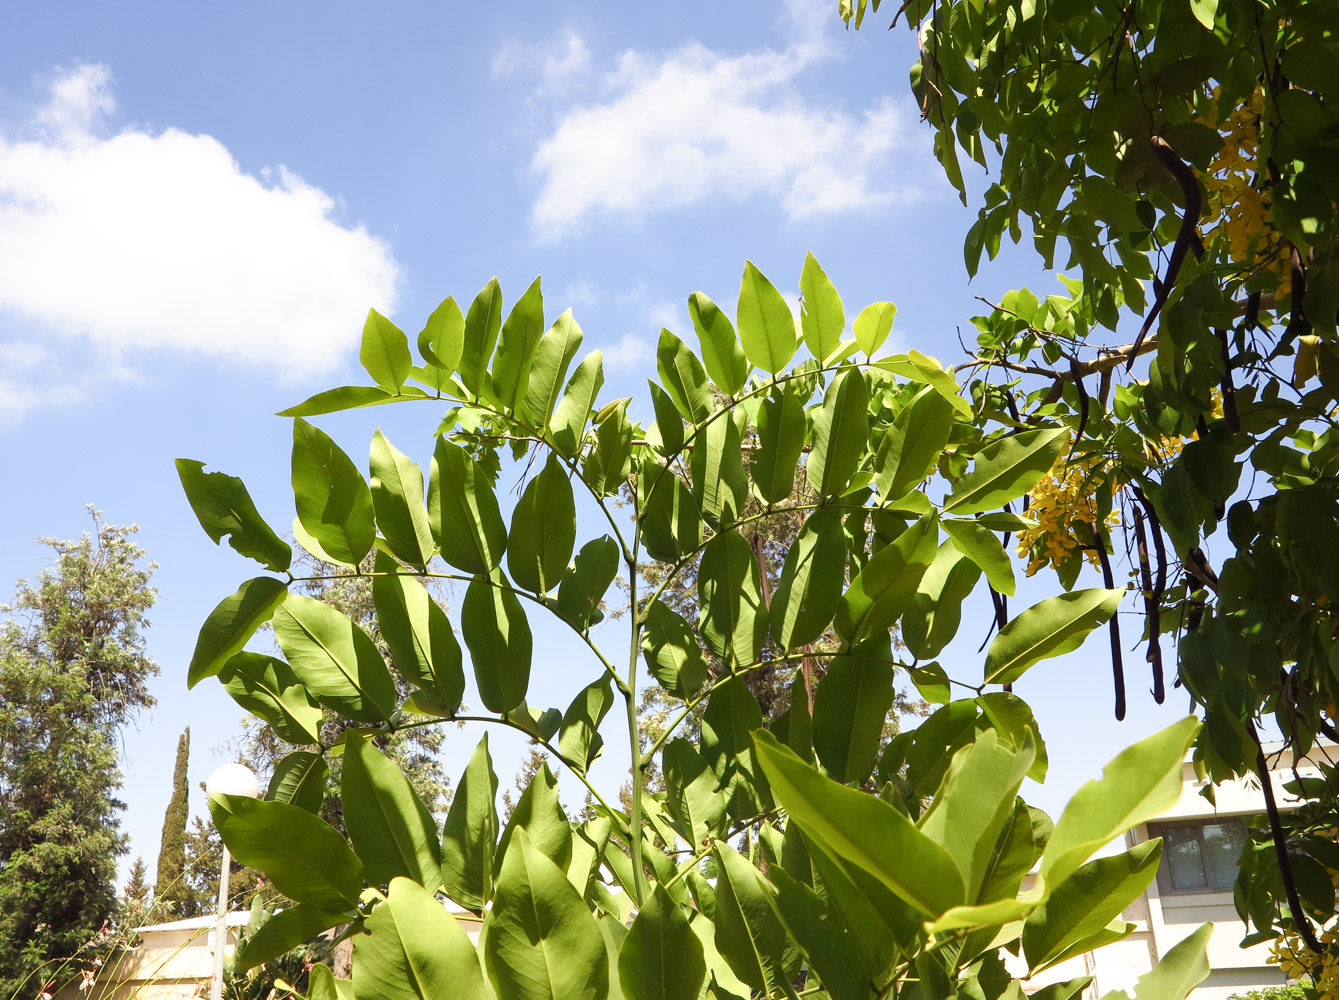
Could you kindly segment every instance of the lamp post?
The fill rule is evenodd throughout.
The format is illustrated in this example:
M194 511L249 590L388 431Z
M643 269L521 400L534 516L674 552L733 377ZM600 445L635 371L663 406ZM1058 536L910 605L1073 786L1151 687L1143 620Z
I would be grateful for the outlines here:
M228 894L231 857L226 844L221 844L222 855L216 923L213 950L213 971L210 996L211 1000L222 1000L224 957L227 932ZM257 777L251 770L238 763L229 763L221 766L214 771L206 782L206 794L211 797L217 794L246 796L257 799L260 795Z

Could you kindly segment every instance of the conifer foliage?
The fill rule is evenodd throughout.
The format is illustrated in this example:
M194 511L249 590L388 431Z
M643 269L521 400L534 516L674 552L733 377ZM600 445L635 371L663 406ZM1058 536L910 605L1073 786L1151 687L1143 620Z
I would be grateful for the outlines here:
M159 903L171 906L173 912L179 912L185 888L183 879L187 822L189 813L187 776L190 744L189 726L179 738L173 781L173 791L165 814L155 882L155 897Z

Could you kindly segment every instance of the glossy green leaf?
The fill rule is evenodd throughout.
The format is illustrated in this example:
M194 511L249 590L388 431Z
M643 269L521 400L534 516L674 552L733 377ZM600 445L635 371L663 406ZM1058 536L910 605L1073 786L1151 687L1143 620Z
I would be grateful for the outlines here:
M713 420L699 429L694 439L690 465L692 480L691 492L707 522L713 525L733 522L742 516L748 499L748 482L743 463L740 435L734 421L724 416Z
M1017 679L1031 666L1040 660L1064 654L1078 648L1092 630L1107 622L1116 610L1126 590L1095 588L1058 595L1044 600L1024 611L1004 626L993 640L986 655L984 683L1008 683Z
M719 661L743 666L759 661L767 627L767 608L763 605L757 556L749 543L737 531L728 531L714 537L704 548L698 570L698 586L700 597L699 630L707 646Z
M674 562L700 545L703 530L701 515L689 489L674 471L648 459L639 466L638 487L642 541L648 555L661 562Z
M1136 981L1134 994L1139 1000L1183 1000L1211 973L1207 950L1214 924L1205 923L1166 952L1155 967ZM1113 1000L1120 997L1130 997L1125 991L1111 991L1103 996L1102 1000Z
M398 392L405 382L413 363L406 335L392 322L374 309L370 309L363 330L359 356L360 363L378 385L390 392Z
M608 958L603 938L586 904L567 879L564 871L529 842L524 831L519 831L513 848L504 858L483 947L489 982L494 986L499 1000L607 1000L609 979Z
M542 470L527 485L513 511L507 546L507 563L510 574L519 587L544 595L558 585L571 559L576 535L576 508L567 470L556 456L551 454Z
M642 640L642 650L650 672L663 687L672 694L685 699L701 688L707 677L707 666L696 638L687 622L679 615L657 599L648 606Z
M424 499L424 485L422 473L418 466L395 448L378 428L373 437L370 452L370 487L376 523L390 548L397 558L414 567L424 569L434 553L436 548Z
M715 912L716 946L737 976L745 983L769 996L777 992L785 992L799 968L800 955L770 903L759 872L745 859L723 842L717 842L714 850L720 873L717 883L717 904Z
M816 360L825 361L836 351L845 327L844 309L838 292L811 252L806 255L800 281L801 301L801 329L804 342Z
M959 479L943 506L944 513L968 515L997 508L1020 497L1035 485L1059 457L1069 435L1065 428L1042 428L1022 432L1002 439L982 449L976 456L973 470Z
M774 795L801 827L830 851L871 874L895 894L933 917L965 901L964 881L950 854L918 829L901 811L869 794L837 783L806 764L765 731L755 731L752 738L759 764L769 780Z
M185 459L177 459L175 465L189 503L206 534L217 544L227 535L231 547L241 555L255 560L275 572L282 573L289 568L292 550L261 518L243 482L238 478L219 472L204 473L204 463Z
M628 398L611 405L612 409L602 413L596 434L596 446L588 451L584 465L582 478L598 496L615 496L627 480L630 470L633 431L631 422L627 415Z
M750 262L746 262L739 295L737 322L738 331L745 355L754 365L773 375L782 371L794 355L797 347L797 341L794 317L787 302L767 278Z
M448 297L430 314L424 328L417 337L417 346L425 362L446 375L452 375L456 370L463 352L465 319L454 298Z
M430 891L408 879L398 878L391 881L386 899L376 906L364 924L364 933L354 937L353 986L356 1000L438 1000L449 997L453 1000L486 1000L490 997L475 949L463 928Z
M540 278L537 277L513 306L501 328L492 370L492 391L494 399L507 411L515 411L523 402L528 392L531 368L535 353L544 332L543 301Z
M278 891L295 901L328 913L348 913L356 907L363 885L363 864L333 827L309 812L288 803L217 794L209 798L210 814L232 856L244 865L262 872Z
M507 534L489 476L463 449L439 437L432 462L429 487L429 519L443 558L454 567L471 574L487 574L499 565L507 542Z
M1182 788L1182 762L1199 729L1199 721L1189 716L1122 751L1104 768L1102 778L1085 783L1068 803L1048 841L1039 869L1040 879L1054 892L1093 852L1132 827L1164 813L1179 799Z
M288 664L273 657L258 653L243 651L232 656L219 671L219 679L231 697L248 712L264 720L281 740L295 745L311 745L320 743L321 709L309 696Z
M598 755L603 744L603 738L598 734L599 725L614 703L614 695L608 674L579 691L564 716L558 744L560 753L564 761L577 772L584 773Z
M326 786L330 773L329 766L321 755L311 751L297 750L286 754L276 765L265 795L265 800L289 803L314 814L319 813L326 795Z
M477 576L468 586L462 607L461 626L470 655L482 703L491 711L501 713L513 710L523 704L529 681L532 656L532 635L519 599L507 587L507 580L496 569L490 577Z
M816 493L824 497L837 496L845 491L866 449L869 426L869 395L864 376L857 370L847 370L838 375L824 397L824 402L813 416L813 444L805 467L807 479Z
M583 340L582 331L569 308L553 324L536 347L530 370L528 387L524 398L525 408L530 420L538 427L547 427L566 379L568 369Z
M571 459L580 453L590 413L603 382L602 353L597 349L584 357L568 382L562 398L554 409L549 425L550 436L554 444L561 453Z
M298 518L304 529L318 541L323 550L340 563L356 568L371 548L375 537L373 504L370 491L354 464L329 436L303 419L295 418L292 459L292 485Z
M376 565L378 575L373 579L372 590L381 636L390 649L394 665L402 676L431 696L424 701L438 712L449 713L460 705L465 685L461 649L446 613L422 584L414 577L398 572L393 560L379 552Z
M875 483L883 500L894 500L917 488L933 471L951 436L955 413L954 407L932 388L928 387L916 394L901 410L879 444L875 459Z
M741 680L733 679L712 690L702 717L700 753L724 785L735 772L754 773L753 743L751 734L762 725L761 709L756 697Z
M465 771L457 783L442 834L442 881L446 894L459 905L480 914L492 894L495 846L499 830L496 802L498 779L493 769L488 747L488 737L485 732L473 753Z
M855 645L876 634L888 630L911 604L923 576L938 552L936 520L932 512L906 529L895 541L879 550L852 581L838 606L834 621L837 631L849 645Z
M472 302L465 318L463 344L458 369L462 384L469 390L477 395L480 391L500 330L503 304L501 291L497 278L493 276Z
M940 362L913 349L906 354L890 357L877 362L878 367L913 381L931 386L965 418L973 419L972 405L959 394L959 388L951 370L945 370Z
M308 980L308 1000L354 1000L351 980L336 980L329 966L317 962L310 970Z
M398 707L395 685L373 640L349 618L324 603L301 595L291 594L272 617L275 637L297 677L317 701L356 721L374 723L387 721Z
M770 631L783 650L788 651L813 642L822 636L831 622L841 597L846 571L846 551L840 509L824 508L813 513L805 522L786 556L780 579L769 609Z
M983 571L993 590L1012 597L1015 592L1015 581L1012 563L1000 540L993 531L973 520L942 519L940 523L952 541L953 545Z
M375 884L384 884L398 876L409 878L433 892L440 883L441 852L433 818L399 768L372 745L370 732L347 729L341 781L341 793L344 823L354 847L365 867L366 879Z
M604 535L585 544L561 577L557 598L558 613L567 621L584 631L601 617L600 604L617 574L620 556L618 544L610 535Z
M688 347L668 329L662 329L656 352L657 369L661 384L683 417L693 424L701 423L710 413L712 408L711 391L702 365Z
M258 577L243 583L236 592L223 600L210 613L200 631L188 670L187 687L191 688L203 678L216 675L233 655L241 651L260 626L271 619L275 610L287 597L287 588L281 581L268 577Z
M751 472L755 488L763 501L770 503L784 502L794 492L796 471L799 466L806 436L805 391L797 381L773 387L762 401L757 418L758 447L753 457Z
M960 552L950 540L940 545L931 564L919 581L912 603L903 616L901 624L901 636L909 651L919 659L933 658L956 636L961 622L963 602L974 589L981 575L980 568Z
M1129 904L1142 895L1155 876L1162 853L1162 840L1156 837L1118 855L1096 859L1080 867L1029 916L1023 929L1022 944L1031 975L1064 960L1067 956L1088 950L1089 939L1104 930Z
M557 778L544 762L522 792L499 839L496 853L497 861L495 869L500 872L505 862L504 857L517 830L523 830L531 846L565 870L571 861L573 848L573 838L570 824L559 799Z
M688 311L700 341L703 362L710 377L727 395L734 396L744 386L750 366L729 319L708 296L699 291L689 296Z
M798 946L810 970L817 974L831 1000L870 1000L874 994L870 980L850 936L837 920L831 918L823 901L811 887L795 880L782 867L772 867L767 875L772 885L770 898L776 912Z
M697 1000L706 975L706 967L701 943L693 933L688 918L661 886L656 885L648 901L639 911L622 943L618 961L622 994L630 1000Z
M652 380L648 379L647 386L655 418L655 425L646 431L648 439L662 456L670 456L682 451L685 441L683 417L675 406L668 393Z
M1021 749L1028 741L1033 745L1035 755L1033 764L1027 776L1040 783L1044 781L1048 767L1048 758L1045 744L1040 734L1039 727L1028 704L1013 693L1005 691L991 691L975 699L984 714L982 722L987 723L1016 748Z
M280 417L306 417L395 402L413 398L426 398L426 394L412 386L402 386L398 393L392 393L378 386L342 386L317 393L300 403L277 412Z
M802 833L799 838L809 851L815 886L820 888L831 917L847 937L859 957L859 965L865 976L872 981L883 981L895 962L900 959L899 950L914 951L924 925L924 914L898 897L874 877L848 861L834 857L808 835ZM801 831L800 824L790 823L787 830Z
M862 657L842 656L834 659L815 690L812 723L813 746L820 762L834 779L841 782L863 784L873 770L888 713L893 703L893 664Z
M857 317L853 325L853 333L859 348L871 357L885 341L891 332L898 308L892 302L877 302L865 307Z
M703 846L709 838L717 834L725 818L725 800L719 793L717 779L707 762L686 739L676 738L666 743L661 754L661 765L665 777L666 801L669 812L676 821L685 840L697 847Z
M306 904L298 903L276 912L253 932L248 934L233 956L232 967L239 974L277 958L314 939L323 932L349 920L347 909L333 912L326 912Z

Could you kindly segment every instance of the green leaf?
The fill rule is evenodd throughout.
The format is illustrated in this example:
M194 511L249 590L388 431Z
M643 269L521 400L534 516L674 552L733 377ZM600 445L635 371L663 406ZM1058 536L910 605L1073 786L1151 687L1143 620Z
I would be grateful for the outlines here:
M608 994L608 957L602 936L585 902L569 882L563 870L532 845L524 831L518 831L514 848L505 855L483 946L489 981L496 989L498 1000L605 1000Z
M853 334L861 350L871 357L887 338L891 332L898 308L892 302L877 302L865 307L857 317L853 325Z
M557 599L558 613L567 621L583 631L599 620L601 602L617 573L620 554L618 544L610 535L604 535L585 544L561 577Z
M239 863L262 872L278 891L297 902L328 913L348 913L356 908L363 885L363 865L334 827L296 805L275 801L262 801L243 796L215 795L208 800L211 816L231 854Z
M291 744L311 745L320 743L321 709L309 696L288 664L273 657L253 652L242 651L232 656L219 671L219 679L232 698L249 713L265 721L279 738Z
M585 428L598 393L603 384L602 353L597 349L585 356L568 382L563 396L554 410L549 425L550 436L557 449L568 458L574 458L580 453L585 434Z
M1058 595L1044 600L1024 611L1004 626L993 640L987 653L984 677L985 683L1009 683L1017 679L1031 666L1040 660L1068 653L1081 645L1090 632L1110 619L1125 593L1123 589L1092 588Z
M461 649L446 613L422 584L413 577L397 572L398 568L384 553L378 553L376 568L379 575L372 582L373 599L382 638L390 648L395 667L402 676L431 696L426 702L444 714L450 714L462 701L465 685Z
M900 960L899 949L916 950L924 924L922 914L897 896L875 878L849 862L832 856L807 834L801 834L800 840L808 850L816 886L821 887L830 913L836 924L845 934L859 957L859 967L870 981L885 981L895 962ZM788 835L792 827L798 833L801 829L800 824L788 824Z
M799 969L800 955L770 903L759 872L745 859L723 842L717 842L714 849L720 872L717 883L717 903L715 912L716 946L736 975L747 984L769 996L777 992L792 993L790 983Z
M832 1000L869 1000L873 995L872 985L850 936L836 919L831 917L823 901L811 887L793 879L782 867L774 866L769 869L768 878L774 887L769 895L776 912L797 944L811 970L816 973Z
M946 371L936 359L911 349L907 354L890 357L876 363L879 368L902 376L910 380L931 386L965 418L973 419L972 405L958 393L958 386L950 369Z
M507 542L507 533L488 474L462 448L439 437L432 462L429 487L429 518L444 559L453 566L469 574L487 574L499 565Z
M697 1000L706 976L706 967L701 943L693 933L688 918L662 887L656 884L650 898L637 914L619 950L618 964L623 995L630 1000Z
M758 662L767 630L767 609L762 600L758 560L750 544L735 530L716 535L704 548L698 570L698 586L701 603L699 630L709 649L723 663L745 666Z
M325 931L349 920L348 910L329 913L308 905L296 904L275 913L254 932L247 935L233 957L232 968L237 973L242 973L274 959L312 940Z
M1104 930L1124 909L1144 892L1155 876L1162 853L1162 840L1155 837L1119 855L1095 859L1079 868L1028 917L1023 930L1022 944L1032 975L1063 960L1067 955L1088 950L1089 939Z
M310 970L308 982L308 1000L354 1000L351 980L336 980L329 966L317 962Z
M403 877L392 880L386 899L376 906L364 924L364 933L354 937L353 982L356 1000L458 1000L487 1000L490 995L483 978L478 956L465 931L429 890Z
M821 362L827 360L836 350L845 326L845 314L839 294L811 252L807 255L800 280L801 300L801 329L804 342L814 357Z
M398 705L395 685L373 640L349 618L322 602L297 594L291 594L274 614L273 625L276 639L298 678L316 700L355 721L374 723L388 721Z
M1017 499L1033 487L1052 466L1061 453L1069 433L1065 428L1041 428L1006 437L982 449L976 456L973 471L959 478L943 506L943 512L967 515L983 512Z
M463 344L458 370L463 385L476 395L481 391L485 375L496 344L501 324L502 296L497 278L493 276L472 302L465 319Z
M743 465L740 433L733 420L724 415L699 428L691 455L692 494L707 522L713 525L732 522L742 515L748 499L748 481Z
M436 549L424 500L424 484L421 470L402 453L397 450L378 428L373 437L370 452L370 489L377 524L392 552L404 562L421 570L426 568Z
M532 659L532 635L519 599L507 588L507 582L500 570L495 570L490 577L478 576L468 585L462 608L461 625L470 654L481 701L489 711L501 713L511 711L523 704L528 686Z
M280 417L305 417L400 401L407 398L427 398L425 394L411 386L403 386L398 393L392 393L378 386L342 386L317 393L300 403L277 412Z
M1218 0L1190 0L1191 10L1196 20L1207 30L1213 31L1214 23L1218 8Z
M880 442L875 459L875 482L882 500L891 502L917 488L933 471L952 433L955 409L939 392L927 386L916 394L900 411Z
M688 311L700 341L703 362L710 377L727 395L734 396L744 386L750 367L729 319L708 296L699 291L689 296Z
M793 357L797 347L795 320L785 299L772 284L752 263L746 261L739 297L737 322L739 335L746 357L756 366L771 374L778 374Z
M518 412L528 392L531 367L535 353L544 331L543 302L540 277L537 277L513 307L501 328L492 370L492 392L494 398L506 412Z
M784 651L788 651L813 642L821 637L831 622L842 595L846 569L846 550L840 509L824 508L813 513L804 523L786 556L778 586L773 596L769 611L770 631Z
M535 351L529 375L529 384L524 398L525 408L531 422L539 428L548 426L570 365L583 340L583 332L568 308L554 323L540 341Z
M814 697L812 728L813 746L820 762L834 779L841 782L863 784L873 770L888 713L893 703L892 664L864 658L837 657L831 663L827 672L818 685Z
M796 471L799 465L806 435L805 391L797 381L772 387L760 405L757 420L758 447L753 457L751 472L756 490L765 503L784 502L794 492Z
M1205 923L1166 952L1156 966L1138 979L1135 985L1135 996L1140 1000L1184 1000L1210 973L1207 949L1214 924ZM1110 991L1101 1000L1107 1000L1128 995L1123 991Z
M244 582L236 592L223 600L211 611L200 631L188 670L188 690L204 678L216 675L233 655L241 651L258 629L273 616L274 610L287 598L287 587L280 581L266 576Z
M1178 800L1182 789L1182 760L1200 728L1198 720L1189 716L1122 751L1104 768L1102 779L1086 782L1069 802L1048 841L1039 869L1040 879L1053 893L1092 853L1132 827L1162 814Z
M583 479L598 496L609 496L617 494L629 476L632 447L632 426L626 412L630 399L622 399L605 408L597 418L600 422L596 435L596 444L587 454L583 469Z
M341 783L344 822L353 845L364 865L368 882L383 885L398 876L408 877L433 892L440 884L440 846L432 816L399 768L371 745L372 733L347 729Z
M872 557L851 583L838 606L834 625L848 645L855 645L876 634L888 630L912 603L921 579L937 554L937 531L933 511L919 520Z
M857 370L848 370L837 376L813 419L813 445L805 467L809 483L820 496L829 497L844 493L866 450L869 425L869 395L863 374Z
M657 561L674 562L700 545L703 527L701 515L689 490L675 472L648 458L639 465L638 486L642 539L647 554Z
M486 732L473 753L466 769L456 786L442 834L442 881L446 894L460 905L476 913L482 913L486 902L492 897L494 851L499 829L495 803L498 783L489 752Z
M370 309L364 326L359 356L360 362L368 373L379 386L392 393L397 393L403 385L413 364L406 335L393 323L374 309Z
M1048 759L1046 747L1031 709L1025 701L1010 692L994 690L975 699L985 715L982 721L987 723L1016 748L1021 749L1029 740L1035 749L1034 761L1027 776L1040 783L1044 781L1048 767Z
M598 733L599 725L614 703L614 698L608 674L579 691L564 716L558 746L563 760L578 773L584 773L598 756L604 740Z
M573 849L573 838L569 821L562 808L558 793L557 780L545 761L531 778L516 804L500 837L496 853L497 860L496 869L501 872L508 847L517 830L523 830L531 846L565 870L570 865Z
M829 851L869 873L898 896L933 917L965 901L965 889L960 872L948 852L915 827L905 815L874 795L838 784L807 765L765 731L753 732L754 751L778 801L789 811L792 819Z
M909 651L919 659L928 659L938 655L958 633L963 602L974 589L981 574L979 567L960 552L950 540L938 547L933 561L919 582L911 606L902 617L901 636Z
M755 696L742 681L733 678L712 691L702 718L700 747L702 755L724 786L732 775L742 771L748 775L755 771L751 733L762 725L761 709Z
M1012 597L1015 592L1015 581L1012 564L1000 540L993 531L973 520L944 519L940 523L949 536L954 546L984 572L991 587L999 593Z
M318 814L324 802L330 771L325 759L319 753L303 750L296 750L287 754L276 764L265 796L265 800L289 803L314 814Z
M705 845L709 838L716 835L725 819L725 799L718 792L718 782L707 762L686 739L676 738L665 744L661 754L662 769L665 776L666 804L671 815L677 822L684 839L696 848Z
M707 666L695 637L688 623L679 615L657 599L648 606L642 638L642 649L649 671L667 691L680 698L687 699L703 685L707 678Z
M551 453L544 467L527 485L513 511L507 546L507 565L512 578L521 588L544 595L558 585L571 559L576 535L576 512L572 489L566 470L558 458Z
M647 429L648 437L662 456L671 456L681 451L684 445L684 421L669 395L655 382L648 378L647 383L655 417L655 426Z
M710 413L712 408L711 391L702 365L688 347L668 329L662 329L656 352L657 369L661 384L683 417L693 424L701 423Z
M253 559L277 573L285 572L290 565L292 550L261 518L243 482L238 478L220 472L204 473L204 463L185 459L177 459L175 465L189 503L206 534L217 544L227 535L231 547L241 555Z
M454 374L462 354L464 343L464 317L454 298L448 297L431 313L423 329L417 337L417 347L426 363L448 375Z
M369 488L351 460L328 435L301 418L295 418L292 457L292 485L298 518L304 529L318 541L323 550L340 563L356 568L372 546L375 536L373 504Z

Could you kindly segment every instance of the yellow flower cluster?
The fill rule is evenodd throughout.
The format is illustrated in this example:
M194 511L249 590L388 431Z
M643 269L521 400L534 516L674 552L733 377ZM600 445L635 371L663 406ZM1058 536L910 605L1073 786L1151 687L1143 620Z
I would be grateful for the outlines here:
M1029 495L1028 516L1037 522L1037 527L1024 529L1018 536L1017 555L1028 560L1027 575L1031 576L1048 565L1059 568L1062 563L1083 553L1094 566L1099 564L1096 552L1080 548L1092 544L1091 526L1097 523L1098 515L1096 496L1098 489L1105 485L1108 474L1101 467L1100 457L1069 460L1071 435L1052 469L1033 488ZM1106 519L1108 527L1121 523L1119 513L1114 509Z
M1216 155L1203 179L1207 196L1205 218L1217 221L1215 233L1225 240L1231 259L1244 263L1250 271L1274 270L1278 273L1283 284L1279 291L1286 292L1291 273L1283 239L1272 223L1272 209L1268 190L1263 189L1258 170L1259 140L1265 105L1264 89L1258 86L1251 98L1224 116L1221 109L1216 109L1217 122L1207 122L1220 132L1225 145ZM1216 107L1219 93L1215 87L1213 94Z
M1269 962L1279 965L1290 981L1310 979L1318 1000L1339 1000L1339 957L1334 953L1335 929L1331 928L1318 934L1318 940L1328 949L1319 958L1310 951L1300 937L1293 935L1284 936L1272 946Z

